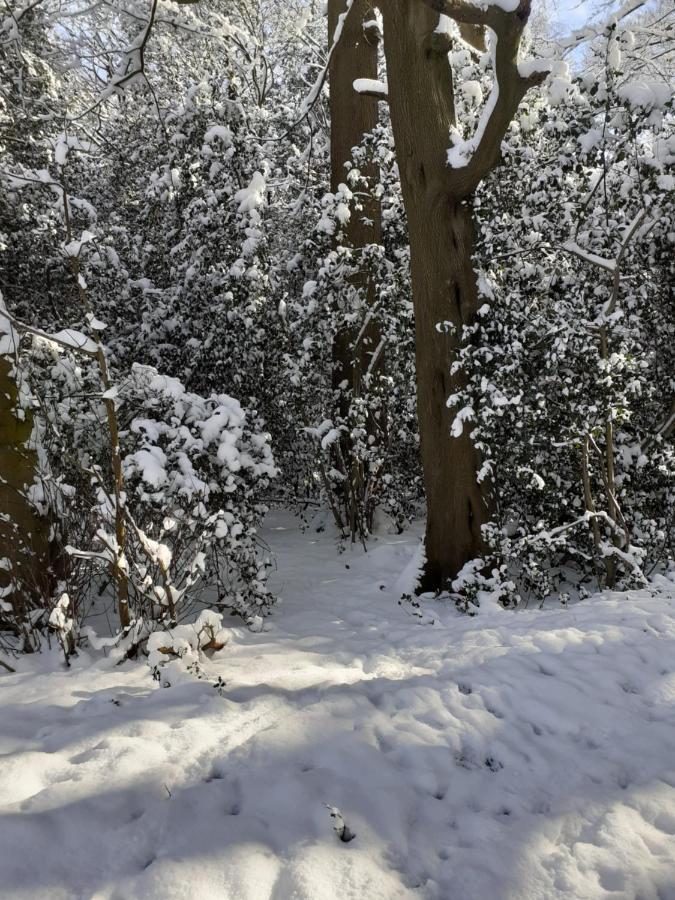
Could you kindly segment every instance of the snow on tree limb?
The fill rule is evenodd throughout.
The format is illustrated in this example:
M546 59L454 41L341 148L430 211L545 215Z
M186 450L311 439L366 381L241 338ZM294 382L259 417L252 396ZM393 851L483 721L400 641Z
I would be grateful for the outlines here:
M346 0L346 7L344 12L339 15L333 38L332 43L327 56L326 62L316 79L309 93L301 104L299 117L291 126L288 130L289 133L307 117L316 103L326 80L332 59L335 53L341 37L346 19L350 12L353 6L353 0Z
M448 154L448 162L452 171L449 177L453 191L459 195L471 193L497 161L502 140L521 101L529 89L542 83L546 76L545 67L531 66L523 72L518 67L518 53L523 31L530 15L531 0L507 0L483 8L460 0L420 0L426 5L460 24L482 26L487 30L494 74L494 85L485 105L475 133L468 141L463 141L457 134Z
M627 249L634 237L640 232L640 236L644 236L655 224L655 220L648 220L646 229L641 227L647 215L646 209L641 209L626 228L617 255L613 259L599 256L585 250L573 241L569 241L562 245L563 250L576 256L613 274L614 278L614 285L612 293L604 311L604 316L611 315L616 305L620 275L620 265Z
M645 5L646 0L628 0L623 6L600 25L578 29L559 41L554 42L562 49L567 50L575 48L579 46L583 43L607 32L608 29L615 27L617 23Z
M615 269L615 261L589 252L580 247L575 241L569 241L562 245L562 249L566 252L576 256L583 260L613 273Z
M100 348L93 340L77 330L71 329L64 329L54 334L42 330L29 325L17 319L2 306L0 310L0 318L10 323L16 330L55 344L65 350L74 350L92 358L97 357Z
M379 100L386 100L388 93L387 83L373 79L365 78L356 78L353 83L353 87L356 92L363 95L373 97Z
M0 356L11 356L15 354L18 346L18 336L9 318L2 294L0 290Z
M509 14L517 11L526 6L521 0L498 0L498 2L484 5L475 4L466 0L421 0L428 6L440 14L448 17L459 23L473 25L480 25L493 27L497 17L505 13ZM529 17L529 3L527 3L527 14Z

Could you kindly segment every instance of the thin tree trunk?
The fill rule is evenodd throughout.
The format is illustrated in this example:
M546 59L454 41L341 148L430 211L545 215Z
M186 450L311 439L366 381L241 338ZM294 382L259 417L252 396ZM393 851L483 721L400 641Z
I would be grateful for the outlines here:
M111 566L116 585L118 612L121 629L126 630L130 625L128 564L126 557L127 541L126 518L125 512L126 496L117 416L115 400L109 396L105 396L103 401L109 430L115 513L115 558ZM68 266L80 302L87 315L93 315L88 292L81 277L79 256L68 256ZM94 356L98 365L101 383L106 395L113 386L110 378L100 332L92 328L92 336L97 346ZM66 179L62 177L61 186L63 193L64 223L68 244L72 239L72 225Z
M354 91L353 82L358 78L376 79L378 72L378 41L377 28L363 25L375 19L371 0L355 0L345 18L339 43L333 54L329 74L331 133L331 191L337 192L341 183L347 183L348 168L344 165L352 160L352 149L360 145L365 135L373 131L379 122L378 99ZM384 355L380 348L381 335L377 316L369 317L365 326L345 327L335 335L332 351L333 364L332 383L339 396L338 414L344 418L348 414L350 397L362 397L364 376L377 377L384 369ZM361 207L358 211L352 201L350 218L343 228L343 244L356 250L381 241L381 204L371 195L358 197ZM362 515L369 516L369 510L361 509L367 490L367 473L349 450L348 440L345 436L341 449L349 470L342 501L353 539L364 527L358 523ZM370 273L361 269L351 280L352 285L365 291L367 307L373 307L376 286ZM344 0L328 0L329 45L331 46L340 15L345 13ZM385 414L382 410L378 421L369 420L367 428L381 442L386 429ZM371 162L360 167L360 172L374 184L378 175L377 166Z
M589 437L585 436L582 443L581 450L581 473L584 496L585 510L591 516L590 521L590 526L593 539L595 554L594 563L599 561L602 557L601 542L601 535L596 512L596 508L593 499L589 463ZM601 578L598 573L598 585L600 588L599 578Z
M333 55L329 73L331 136L331 189L334 194L342 183L347 183L347 164L352 158L352 149L360 145L365 135L373 131L379 120L377 99L356 92L352 86L356 78L377 78L377 37L373 28L364 29L364 23L374 16L372 5L368 0L355 0L345 19L339 43ZM357 348L352 347L360 329L346 329L336 335L333 351L334 366L333 384L336 388L345 380L356 393L360 393L362 375L367 370L370 356L379 344L379 333L374 322L366 328ZM358 212L352 206L350 218L343 228L345 245L358 249L381 240L381 222L380 205L372 196L362 199L363 209ZM344 0L329 0L328 9L329 44L332 43L339 16L345 12ZM354 285L365 287L372 302L375 287L366 273L359 273ZM374 179L378 176L377 167L372 163L362 168L364 176Z
M117 602L120 625L123 630L128 629L130 625L128 564L126 559L127 539L125 506L126 497L117 412L114 398L107 396L103 399L110 436L111 460L115 514L115 535L116 539L115 560L112 565L117 591ZM106 395L113 387L109 374L105 353L99 332L95 330L92 332L97 348L95 358L99 369L100 379ZM79 300L88 314L92 312L87 291L81 282L79 257L69 256L68 261L70 271L77 288ZM64 186L64 208L66 212L66 225L68 242L72 239L66 190Z

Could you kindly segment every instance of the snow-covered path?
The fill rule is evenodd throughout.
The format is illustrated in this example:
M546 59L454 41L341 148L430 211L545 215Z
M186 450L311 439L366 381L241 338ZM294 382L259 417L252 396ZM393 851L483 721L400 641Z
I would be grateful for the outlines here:
M590 600L569 610L486 612L473 620L434 608L435 625L420 625L395 602L410 575L418 545L414 535L381 536L366 555L358 548L339 556L328 533L300 533L287 513L273 513L265 531L280 563L274 584L285 599L262 634L235 628L229 646L206 666L209 678L227 681L221 697L207 681L185 681L164 690L157 687L143 665L81 659L66 673L55 656L21 661L19 674L0 676L0 894L1 898L128 900L138 898L214 900L381 900L409 897L460 900L624 898L675 899L675 585L665 583L657 597L644 592ZM324 804L339 807L356 839L339 842Z

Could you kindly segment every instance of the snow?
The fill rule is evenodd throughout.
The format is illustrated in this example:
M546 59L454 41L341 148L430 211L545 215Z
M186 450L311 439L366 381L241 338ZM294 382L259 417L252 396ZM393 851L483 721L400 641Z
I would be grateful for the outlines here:
M346 224L351 217L351 212L348 205L343 202L338 202L335 208L334 214L337 221L342 225Z
M354 80L353 85L354 90L358 93L368 93L381 95L383 99L387 97L388 93L388 88L386 83L378 80L366 78L359 78Z
M143 481L148 485L156 490L166 483L167 479L166 466L167 461L166 455L160 447L152 446L128 455L126 464L138 472Z
M601 143L603 136L602 130L598 128L592 128L587 132L579 136L578 140L580 145L582 154L588 154L597 145Z
M610 42L607 57L608 66L614 71L620 71L621 67L622 57L618 41L617 41L615 36Z
M341 434L339 429L332 428L321 438L321 446L324 451L330 446L340 440Z
M465 99L473 102L479 105L483 100L483 93L481 87L480 82L470 79L460 83L461 91Z
M60 134L55 141L54 150L54 162L58 167L62 167L66 165L71 148L72 149L83 152L90 152L92 148L88 142L82 142L75 136L64 134Z
M438 23L435 29L435 33L440 34L448 34L452 36L458 31L453 20L448 16L444 14L440 14Z
M264 177L260 172L256 171L253 175L248 186L236 192L235 197L235 201L239 203L238 212L243 213L250 212L265 204L266 184Z
M142 662L115 665L89 650L65 671L56 652L17 660L18 674L0 676L0 814L3 819L0 865L3 900L98 900L196 898L203 900L390 900L431 897L440 900L675 897L675 584L662 578L659 590L598 596L569 608L507 612L492 607L469 619L438 603L423 603L426 626L396 603L401 590L409 589L421 554L416 534L380 535L367 554L358 547L337 555L330 529L301 532L290 513L274 512L263 534L278 556L275 586L284 602L258 634L226 623L227 646L203 665L208 681L184 674L162 690ZM180 633L194 655L196 637ZM354 837L346 842L337 832L344 825Z
M484 0L470 0L468 5L477 7L480 9L486 9L488 6L497 8L507 12L513 12L519 7L519 0L490 0L489 3Z
M89 355L95 355L98 351L98 345L90 338L78 330L67 328L53 334L44 335L48 340L52 340L62 346L81 351Z
M518 72L521 77L527 78L537 73L547 73L551 71L554 65L553 61L547 59L535 58L528 58L517 61L517 66Z
M473 155L479 146L484 135L485 131L497 105L499 94L499 82L496 76L496 59L497 35L491 28L487 28L488 44L493 70L495 75L491 91L483 107L473 136L467 140L463 139L455 127L451 129L451 135L452 143L447 152L447 162L450 167L456 169L468 166ZM507 5L498 4L504 9L508 9ZM474 94L474 99L478 98Z
M72 240L64 245L64 251L67 257L71 257L77 258L80 254L83 245L95 240L95 236L91 231L84 230L79 240Z
M52 627L63 635L67 634L72 630L73 624L73 620L69 615L70 599L68 593L62 594L51 613L49 618L49 622Z
M7 311L1 291L0 294L0 356L7 356L14 355L17 349L19 341L19 337L8 318L2 314Z
M563 245L562 249L568 252L578 256L585 261L593 264L612 272L614 272L616 265L615 261L589 252L573 241L567 241Z
M569 95L572 89L572 84L570 80L563 76L554 76L551 80L548 86L548 98L549 104L553 107L560 105Z
M600 35L607 34L610 29L614 28L616 24L645 5L645 0L628 0L619 9L598 25L590 27L585 27L574 31L566 37L556 42L561 49L571 49Z
M451 428L451 433L453 437L457 438L461 436L463 432L463 424L467 421L475 421L475 412L471 406L466 406L457 412L453 421Z
M618 87L616 94L632 108L660 109L673 98L673 90L671 84L660 82L650 82L637 80L628 82Z
M86 317L87 323L90 329L93 331L100 333L107 329L107 324L99 319L93 314L89 313Z
M231 146L233 141L233 137L231 129L224 125L219 125L217 124L210 127L206 132L204 136L204 140L207 145L217 139L221 141L226 148Z

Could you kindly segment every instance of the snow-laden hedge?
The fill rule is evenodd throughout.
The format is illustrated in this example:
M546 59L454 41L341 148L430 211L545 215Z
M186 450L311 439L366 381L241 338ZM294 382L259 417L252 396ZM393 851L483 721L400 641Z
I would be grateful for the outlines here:
M125 374L111 373L96 355L97 342L72 330L73 340L43 333L22 341L21 366L32 395L35 443L41 448L39 490L33 492L41 514L51 520L50 596L39 597L30 611L16 609L17 633L27 629L34 634L49 626L70 653L74 649L79 629L92 613L98 615L115 599L121 628L113 642L125 652L142 644L150 633L193 620L204 606L238 614L252 627L258 627L274 600L266 585L270 562L256 535L266 509L259 499L277 472L267 433L256 411L244 410L238 401L225 394L200 395L187 391L180 380L164 376L151 366L135 365ZM103 645L88 628L92 646Z
M487 593L497 594L503 604L590 593L602 587L638 587L673 560L675 509L675 452L672 405L675 365L675 313L672 298L675 211L672 169L675 157L673 100L666 89L649 88L632 76L620 77L608 62L607 51L629 52L634 37L622 32L604 37L589 55L589 66L582 76L566 82L565 95L555 102L529 97L502 150L505 163L476 196L480 250L478 288L482 303L476 322L465 329L454 370L465 382L447 401L455 414L453 436L468 430L482 455L479 479L489 485L493 500L491 520L484 530L486 558L468 563L450 587L463 608L472 607Z

